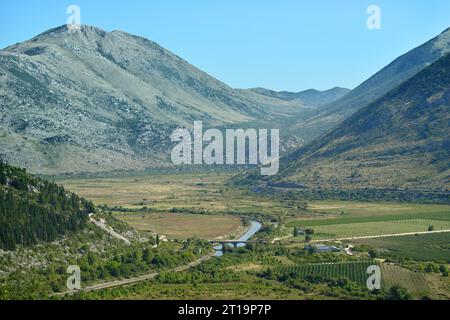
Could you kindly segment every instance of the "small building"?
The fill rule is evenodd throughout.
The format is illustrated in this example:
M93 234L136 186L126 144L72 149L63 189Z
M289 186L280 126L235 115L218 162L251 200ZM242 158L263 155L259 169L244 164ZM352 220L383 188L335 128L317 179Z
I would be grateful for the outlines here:
M330 252L339 252L341 251L338 247L334 246L329 246L322 244L317 244L316 246L315 244L316 251L317 253Z

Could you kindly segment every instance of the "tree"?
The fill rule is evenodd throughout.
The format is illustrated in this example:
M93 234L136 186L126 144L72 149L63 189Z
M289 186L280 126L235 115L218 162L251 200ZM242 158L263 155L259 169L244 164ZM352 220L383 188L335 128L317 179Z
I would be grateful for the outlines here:
M5 185L7 184L7 178L6 173L2 170L4 169L0 169L0 184Z
M368 252L369 256L372 258L376 258L377 256L377 251L373 249L370 249Z
M307 235L305 236L305 240L308 244L312 239L311 235Z
M445 265L440 265L439 270L442 274L443 277L448 277L448 271Z
M434 231L434 227L435 226L431 225L428 227L428 231L430 232Z
M436 264L432 263L428 263L426 267L425 268L425 272L430 273L436 273L440 271L439 267Z
M395 285L389 289L389 292L387 298L390 300L408 300L412 299L412 297L410 293L405 289L397 285Z
M147 262L147 263L151 262L151 258L152 258L150 254L150 250L148 248L144 248L142 256L143 261Z
M313 254L317 252L317 248L315 246L309 245L307 248L309 254Z

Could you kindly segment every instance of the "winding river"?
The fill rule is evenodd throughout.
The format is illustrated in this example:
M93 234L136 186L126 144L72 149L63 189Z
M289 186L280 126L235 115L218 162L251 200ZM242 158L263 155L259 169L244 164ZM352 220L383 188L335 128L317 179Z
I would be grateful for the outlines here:
M240 241L246 241L250 239L254 234L260 230L262 226L260 222L251 219L250 223L251 225L249 229L242 235L237 239ZM216 251L215 256L219 257L223 255L222 246L223 245L218 245L213 247ZM244 247L245 245L244 243L241 243L237 244L237 247Z

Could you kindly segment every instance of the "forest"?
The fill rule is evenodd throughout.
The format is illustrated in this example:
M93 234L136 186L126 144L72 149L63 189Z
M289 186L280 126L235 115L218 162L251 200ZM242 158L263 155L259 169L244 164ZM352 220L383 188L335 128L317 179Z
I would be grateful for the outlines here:
M89 213L96 212L93 203L66 191L63 187L56 184L33 176L27 173L25 169L15 168L0 161L0 248L7 250L15 250L18 245L25 246L30 246L42 241L53 241L59 236L85 228Z

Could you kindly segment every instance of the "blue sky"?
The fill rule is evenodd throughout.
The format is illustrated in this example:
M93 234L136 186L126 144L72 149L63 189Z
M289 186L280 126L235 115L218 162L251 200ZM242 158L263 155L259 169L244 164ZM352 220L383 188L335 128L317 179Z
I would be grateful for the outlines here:
M323 89L339 86L353 88L400 55L430 39L450 26L450 0L333 0L313 1L291 0L136 0L119 1L93 0L27 0L0 0L0 48L26 40L50 28L65 24L67 19L66 9L71 3L81 7L81 23L96 26L109 31L118 29L154 40L196 66L230 85L237 88L264 87L277 90L299 91L310 88ZM366 27L367 7L375 3L381 8L382 30L370 30Z

